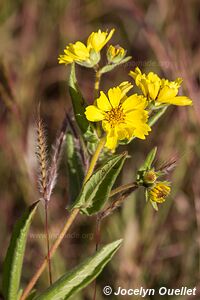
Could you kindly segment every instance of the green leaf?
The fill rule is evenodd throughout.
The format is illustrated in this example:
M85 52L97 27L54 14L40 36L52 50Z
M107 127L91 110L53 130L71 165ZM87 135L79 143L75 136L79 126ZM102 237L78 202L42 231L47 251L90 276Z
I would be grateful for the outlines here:
M85 214L90 215L98 212L105 203L109 197L110 192L115 181L124 163L128 153L124 153L119 155L116 155L106 161L105 164L96 171L85 184L82 189L79 196L76 201L72 208L81 208L81 211Z
M151 166L155 158L157 151L157 147L154 147L148 154L144 163L140 168L139 171L144 170L150 170L151 168Z
M87 119L85 115L85 111L86 103L78 87L75 71L75 64L72 64L71 69L71 71L69 79L69 91L71 98L75 117L78 127L79 127L82 134L85 139L86 140L90 142L96 142L98 139L94 129L91 124Z
M156 202L152 201L150 201L151 204L155 211L158 211L158 206Z
M123 59L118 63L113 64L109 64L103 67L100 71L101 74L107 73L107 72L111 71L120 65L125 63L129 61L129 60L133 57L129 56Z
M80 154L76 146L76 142L73 136L69 131L66 135L66 148L67 160L68 178L68 182L70 198L71 204L76 199L81 189L84 177L84 174L83 167L81 159Z
M90 258L86 260L80 265L74 269L70 272L69 272L64 275L45 291L40 295L33 300L65 300L76 293L81 290L85 287L97 277L101 272L106 264L110 261L112 257L119 248L121 246L122 240L118 240L109 244L105 246L97 252Z
M38 206L39 202L35 202L34 204L29 207L15 225L7 252L6 257L4 262L3 277L3 293L6 300L16 300L18 294L20 282L23 260L25 249L26 242L29 229L32 219L35 213Z

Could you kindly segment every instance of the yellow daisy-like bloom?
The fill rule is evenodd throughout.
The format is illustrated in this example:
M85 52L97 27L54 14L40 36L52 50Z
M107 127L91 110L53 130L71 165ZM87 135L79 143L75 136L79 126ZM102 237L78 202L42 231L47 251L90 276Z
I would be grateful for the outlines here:
M120 86L109 89L107 97L104 92L100 91L100 97L94 102L97 104L88 106L85 113L88 120L92 122L97 122L102 121L102 127L106 134L106 147L114 151L116 147L119 140L129 139L129 140L135 136L141 139L145 139L145 137L151 129L147 123L148 117L148 113L145 109L147 103L145 98L136 94L127 97L126 92L131 88L129 83L125 82L120 85Z
M166 199L166 198L169 194L171 190L171 188L169 186L162 182L157 182L153 188L151 188L148 194L149 194L149 198L151 202L152 201L158 203L163 203Z
M177 96L180 87L182 82L182 78L178 78L174 81L170 81L165 79L161 79L158 75L152 72L148 73L147 75L142 73L140 69L137 67L134 71L130 71L129 75L135 80L136 85L140 88L143 93L145 97L147 97L148 101L151 102L153 101L156 106L163 104L171 104L180 106L191 105L192 105L192 100L185 96Z
M70 64L73 62L75 62L81 65L88 67L92 67L99 62L100 58L100 54L99 53L101 50L105 45L111 38L114 32L114 28L109 32L111 33L105 32L100 31L102 30L98 30L98 32L94 32L89 36L87 41L87 45L79 41L73 44L71 43L65 48L64 53L63 55L60 55L58 59L60 64Z
M78 41L74 44L69 44L64 51L65 54L59 56L59 63L69 64L73 62L73 61L80 62L89 60L90 54L89 50L83 43Z

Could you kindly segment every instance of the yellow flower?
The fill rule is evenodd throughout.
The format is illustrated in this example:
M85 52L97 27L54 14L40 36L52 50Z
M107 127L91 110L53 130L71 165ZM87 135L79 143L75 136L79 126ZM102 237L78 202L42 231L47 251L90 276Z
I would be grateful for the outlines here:
M101 50L111 38L114 33L115 29L113 29L109 32L111 33L106 32L102 32L99 28L98 32L92 32L88 38L87 43L87 47L95 50L96 52L100 52Z
M126 82L119 86L109 89L107 97L104 92L100 91L100 97L95 101L96 105L91 105L87 107L85 113L88 120L92 122L97 122L102 121L102 127L106 134L106 147L114 151L117 146L118 141L122 140L127 139L129 140L135 136L141 139L145 139L145 137L151 129L147 123L148 117L148 113L145 109L147 103L145 98L136 94L127 97L124 91L130 89L130 85Z
M158 75L152 72L151 72L146 75L147 74L142 74L141 70L137 67L134 71L130 71L129 75L135 80L136 85L140 88L143 93L145 97L147 97L148 101L154 103L154 105L158 106L162 104L171 104L181 106L190 105L192 104L192 100L185 96L177 96L180 87L182 82L182 78L178 78L174 81L170 81L165 79L161 79Z
M74 62L72 61L80 62L89 60L90 54L89 50L88 49L83 43L78 41L74 44L69 44L64 51L65 54L59 56L59 63L62 64L60 63L68 64Z
M163 182L157 182L154 187L150 189L148 193L149 197L149 200L158 203L163 203L166 199L166 198L169 194L171 190L171 189L168 185Z
M58 60L60 65L61 64L70 64L74 62L83 66L88 67L92 67L98 63L100 59L100 51L110 39L114 33L114 29L112 29L109 34L106 32L101 32L101 30L98 30L98 32L94 32L89 36L87 41L87 45L79 41L73 44L71 43L67 46L66 47L64 51L64 54L59 56Z
M119 63L124 58L126 54L126 50L118 45L115 46L111 45L110 45L107 51L107 58L109 63Z

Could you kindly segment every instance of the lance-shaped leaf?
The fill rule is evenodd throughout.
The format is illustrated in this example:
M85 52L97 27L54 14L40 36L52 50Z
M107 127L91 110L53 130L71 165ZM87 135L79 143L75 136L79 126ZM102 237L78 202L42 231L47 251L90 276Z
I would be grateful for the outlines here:
M72 204L75 199L76 199L81 189L84 177L84 174L83 167L80 154L76 146L75 138L73 136L69 131L66 136L66 144L67 164L69 184L68 183L69 188L70 200Z
M64 300L69 299L69 297L73 295L87 286L90 282L94 280L102 270L106 264L110 261L112 257L119 248L123 240L119 240L109 244L105 246L97 252L90 258L85 261L80 265L74 269L70 272L64 275L45 291L40 295L33 300L56 300L60 299Z
M153 162L155 158L157 151L157 147L154 147L148 154L143 165L140 167L139 171L144 170L150 170Z
M71 69L71 71L69 79L69 90L72 102L75 117L76 121L85 140L92 142L96 142L98 139L93 126L90 124L85 115L85 111L86 103L79 89L77 82L75 71L75 64L72 64Z
M71 208L81 208L82 213L89 215L97 213L102 207L105 203L109 197L110 192L121 169L126 159L127 153L122 154L113 156L113 157L106 161L104 165L99 168L90 178L85 184L82 189L73 207Z
M25 212L16 224L13 231L9 246L4 263L3 276L3 293L6 300L16 300L18 294L20 282L22 266L23 262L24 255L26 242L29 229L32 219L35 213L39 203L38 201L31 206Z

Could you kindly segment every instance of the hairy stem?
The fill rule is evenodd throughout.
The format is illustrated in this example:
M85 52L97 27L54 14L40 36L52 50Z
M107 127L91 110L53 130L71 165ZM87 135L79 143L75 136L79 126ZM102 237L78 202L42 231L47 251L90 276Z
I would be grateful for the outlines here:
M75 208L71 213L60 233L50 250L49 253L49 258L51 258L54 254L60 244L71 226L78 214L80 210L79 208ZM46 266L48 261L48 257L47 256L39 266L35 273L28 284L24 290L20 300L25 300L34 286L44 270ZM105 138L102 138L99 142L99 143L93 156L91 160L89 168L84 180L84 183L89 179L93 172L96 164L98 160L100 154L104 146L105 142Z

